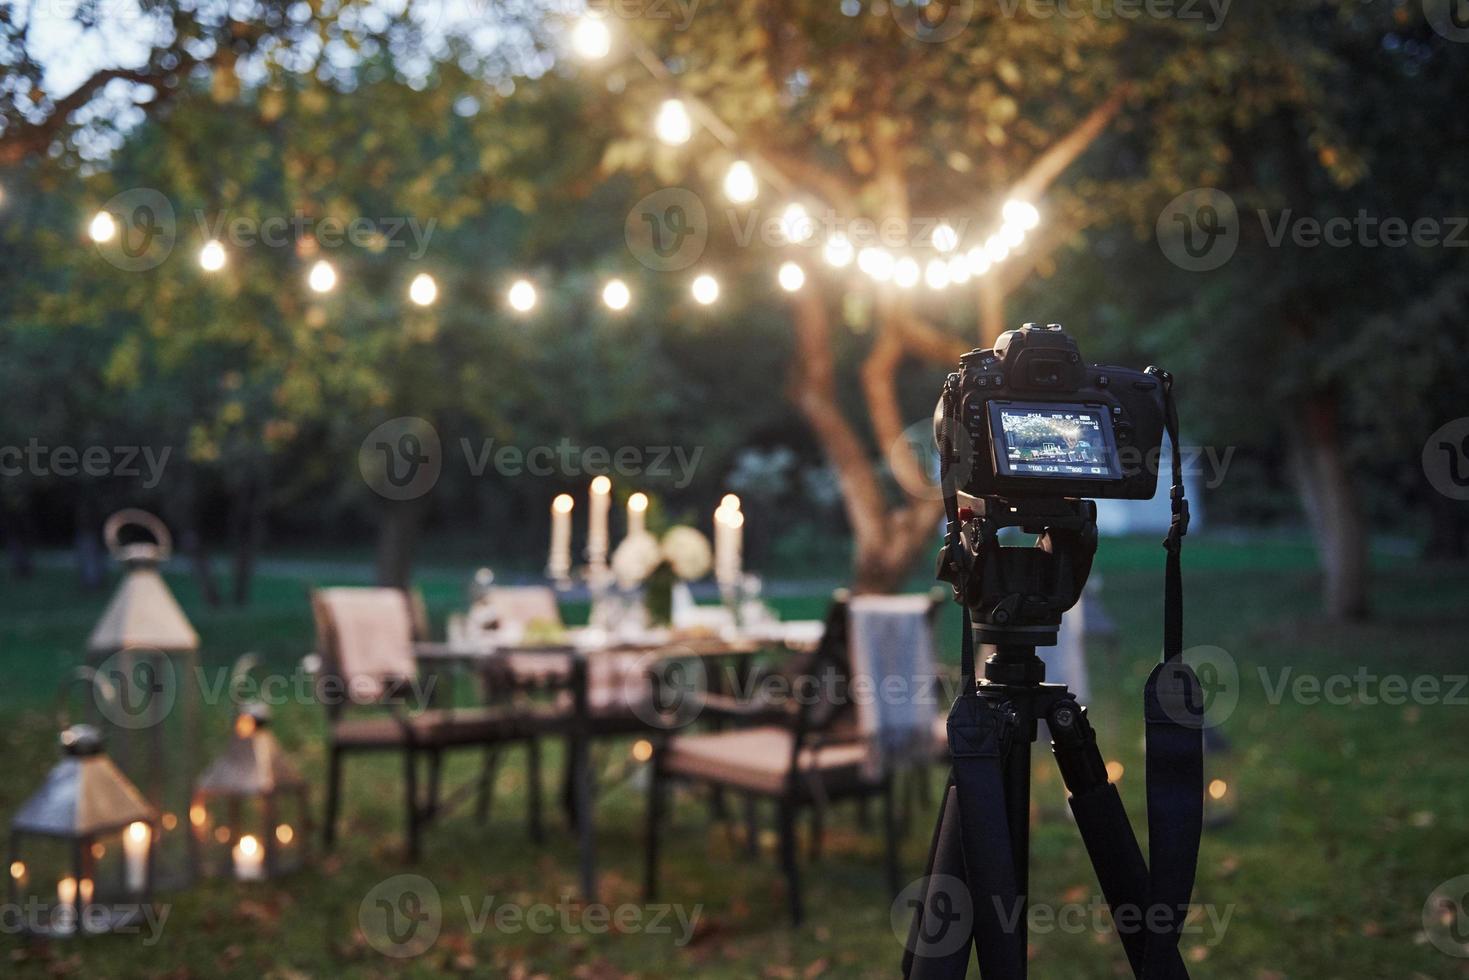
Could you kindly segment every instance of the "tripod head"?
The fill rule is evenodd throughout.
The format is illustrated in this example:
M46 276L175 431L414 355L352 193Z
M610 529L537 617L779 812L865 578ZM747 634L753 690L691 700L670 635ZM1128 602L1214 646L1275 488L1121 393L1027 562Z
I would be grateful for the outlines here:
M1045 677L1034 654L1034 647L1055 645L1062 615L1079 600L1090 572L1097 546L1096 505L1093 501L1062 497L1015 499L974 497L974 506L958 508L958 534L951 534L939 557L937 577L953 585L955 599L968 610L975 643L997 644L996 653L987 660L987 678L1021 683L1037 683ZM1010 526L1038 536L1032 547L1007 547L1000 543L1001 532Z

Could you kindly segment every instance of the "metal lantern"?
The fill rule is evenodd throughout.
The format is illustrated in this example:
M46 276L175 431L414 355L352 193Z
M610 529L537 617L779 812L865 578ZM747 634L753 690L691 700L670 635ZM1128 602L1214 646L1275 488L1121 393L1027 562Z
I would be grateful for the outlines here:
M247 704L237 714L231 738L223 753L208 765L198 781L189 816L206 875L233 876L240 881L261 880L295 871L306 862L311 833L307 784L269 728L269 708L260 704Z
M8 894L11 908L18 911L22 930L55 937L104 933L130 927L144 917L152 896L154 861L159 832L158 813L104 753L101 734L96 727L84 724L64 726L60 739L63 757L53 766L40 789L22 804L11 820ZM85 680L111 692L111 688L89 668L80 668L71 680Z
M196 766L192 748L199 743L197 689L194 677L200 640L157 569L171 554L171 538L165 525L155 515L131 508L109 516L103 534L110 552L127 569L122 581L88 640L89 660L117 691L116 701L98 705L107 726L109 744L120 768L138 785L161 814L162 837L157 854L159 887L180 889L193 879L196 865L191 836L181 818L189 802ZM130 526L144 530L153 540L122 543L122 531Z

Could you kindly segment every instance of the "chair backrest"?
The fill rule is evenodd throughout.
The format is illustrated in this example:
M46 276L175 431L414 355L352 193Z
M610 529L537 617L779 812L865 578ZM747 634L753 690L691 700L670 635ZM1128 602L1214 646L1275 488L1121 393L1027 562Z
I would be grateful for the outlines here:
M496 586L490 590L487 599L502 629L506 627L524 629L534 624L557 628L563 625L555 592L549 586Z
M378 699L397 683L413 681L418 671L414 651L415 619L409 595L399 588L334 587L312 592L312 605L317 624L320 652L328 669L340 678L351 700L370 702Z
M937 682L932 595L861 595L851 598L848 609L853 701L858 734L872 745L878 766L889 768L909 761L926 760L931 753L932 735L938 711Z

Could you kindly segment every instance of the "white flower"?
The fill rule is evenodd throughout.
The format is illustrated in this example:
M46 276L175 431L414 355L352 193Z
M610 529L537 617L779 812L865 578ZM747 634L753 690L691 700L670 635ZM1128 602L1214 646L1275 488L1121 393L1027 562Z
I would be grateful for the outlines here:
M614 551L611 560L611 570L619 585L624 588L632 588L646 579L663 559L663 553L656 538L646 532L624 538Z
M712 564L712 551L708 539L697 529L687 526L675 526L667 531L662 540L662 552L677 577L685 582L702 578L708 574Z

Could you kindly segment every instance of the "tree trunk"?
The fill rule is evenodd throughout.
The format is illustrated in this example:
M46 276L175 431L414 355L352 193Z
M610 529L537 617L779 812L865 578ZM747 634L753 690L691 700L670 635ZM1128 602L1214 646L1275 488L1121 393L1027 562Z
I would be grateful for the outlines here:
M235 497L231 522L234 547L232 577L234 605L241 606L248 604L258 552L264 535L267 476L262 472L251 472Z
M1362 620L1368 615L1368 531L1341 441L1338 395L1332 390L1313 392L1288 405L1287 442L1290 465L1315 539L1324 580L1324 602L1327 614L1335 620Z
M216 608L221 605L221 592L215 577L207 545L200 530L197 511L195 475L191 467L185 469L176 494L171 498L171 505L165 508L165 515L171 525L177 529L178 549L186 557L202 598L207 607Z
M74 547L77 571L80 584L84 590L96 590L103 585L105 578L105 564L103 560L100 529L101 525L94 495L90 488L83 488L78 497L75 508Z
M1006 329L1005 320L1005 297L1002 287L992 277L981 277L977 290L980 333L983 347L992 348L1000 335Z
M423 502L421 498L386 503L379 529L376 568L376 577L379 585L406 588L410 585L414 559L424 508Z

